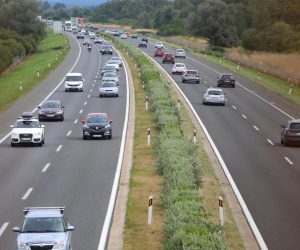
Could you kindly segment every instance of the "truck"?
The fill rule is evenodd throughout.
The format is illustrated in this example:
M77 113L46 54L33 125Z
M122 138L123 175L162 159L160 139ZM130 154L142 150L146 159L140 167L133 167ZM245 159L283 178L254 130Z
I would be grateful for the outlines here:
M65 21L65 26L64 27L65 31L71 32L72 30L72 22L70 21Z

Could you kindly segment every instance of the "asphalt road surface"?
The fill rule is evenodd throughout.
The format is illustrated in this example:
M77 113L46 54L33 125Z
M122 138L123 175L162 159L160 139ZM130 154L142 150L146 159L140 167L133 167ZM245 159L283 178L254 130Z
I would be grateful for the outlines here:
M23 208L27 206L66 206L66 214L71 225L75 227L73 234L73 250L92 250L97 249L101 232L109 201L118 160L126 111L126 80L124 68L120 68L120 79L119 98L99 98L98 88L100 75L100 68L111 56L99 54L97 46L93 44L93 50L89 53L86 47L82 46L82 39L78 43L76 39L70 38L71 48L70 53L62 65L29 94L6 111L0 114L1 138L10 131L9 124L13 124L17 118L25 111L32 111L55 86L59 84L64 75L69 71L79 55L79 59L72 72L81 72L85 79L83 92L64 92L64 84L60 85L48 99L53 100L61 100L65 108L65 120L61 122L42 122L45 126L45 143L43 147L26 146L10 147L10 137L0 143L0 250L7 250L16 249L16 240L17 234L11 231L13 226L21 226L23 219ZM113 121L112 140L82 140L82 125L80 121L90 112L107 112Z
M201 79L201 84L181 83L181 76L172 74L172 64L162 64L162 58L154 58L158 63L170 74L189 100L207 129L223 158L257 226L269 249L299 249L300 243L300 229L299 225L300 217L300 147L285 147L280 144L280 125L285 124L288 119L295 118L300 118L300 107L292 103L249 80L238 75L235 76L238 83L235 88L223 88L227 99L226 107L218 106L208 106L202 104L202 94L205 89L211 86L216 86L218 74L229 71L221 67L189 55L184 59L175 58L175 62L184 62L188 69L195 69L199 71ZM151 41L146 48L140 49L153 58L155 48ZM127 39L131 43L137 47L139 39ZM175 50L164 48L163 51L175 54Z

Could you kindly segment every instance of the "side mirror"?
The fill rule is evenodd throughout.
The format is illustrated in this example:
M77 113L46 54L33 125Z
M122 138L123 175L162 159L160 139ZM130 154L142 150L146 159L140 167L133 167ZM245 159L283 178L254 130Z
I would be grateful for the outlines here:
M41 128L45 128L45 125L41 125Z
M65 106L60 107L63 109L65 109Z
M67 231L73 231L75 229L74 226L69 225L67 228Z
M80 121L82 122L80 123L85 124L85 121L83 120Z
M20 232L21 231L19 227L13 227L12 231L15 232Z
M110 119L109 124L112 124L113 122L113 120L111 120Z

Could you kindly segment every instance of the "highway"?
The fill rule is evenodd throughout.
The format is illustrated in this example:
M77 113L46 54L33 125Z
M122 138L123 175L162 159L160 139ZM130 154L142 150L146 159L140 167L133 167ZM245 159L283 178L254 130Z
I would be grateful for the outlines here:
M64 84L62 84L49 96L48 100L61 100L65 108L65 120L61 122L42 122L46 127L45 143L43 147L22 146L10 148L10 137L2 139L0 146L0 250L6 250L16 249L16 240L17 234L12 232L12 226L21 226L24 218L23 208L29 206L66 206L66 214L71 225L75 227L73 234L73 250L90 250L97 249L108 206L120 151L127 105L127 82L124 68L120 68L120 77L119 98L99 98L98 88L101 66L111 57L107 55L100 55L98 47L93 44L93 48L90 53L82 44L83 40L78 40L69 34L71 46L70 52L62 65L30 93L0 115L1 138L10 131L9 124L13 124L21 112L34 110L47 95L57 86L64 75L70 70L82 73L85 79L83 92L64 92ZM80 121L90 112L107 112L113 121L112 140L82 140L82 125Z
M300 229L299 225L300 217L300 147L285 147L280 144L280 125L285 124L288 119L295 118L300 118L300 108L276 94L241 76L234 73L237 83L235 88L223 88L227 101L225 107L219 106L207 106L202 104L202 94L205 89L216 84L218 75L228 71L219 65L215 65L207 61L189 55L184 59L175 58L175 62L184 62L188 69L195 69L199 71L201 79L201 84L181 83L181 76L171 74L172 64L162 64L162 58L154 58L171 76L190 102L207 129L231 174L266 244L269 249L299 249L300 241ZM153 58L154 52L154 41L150 41L147 48L140 49ZM128 39L136 48L140 40L135 39ZM175 50L164 47L163 51L175 54Z

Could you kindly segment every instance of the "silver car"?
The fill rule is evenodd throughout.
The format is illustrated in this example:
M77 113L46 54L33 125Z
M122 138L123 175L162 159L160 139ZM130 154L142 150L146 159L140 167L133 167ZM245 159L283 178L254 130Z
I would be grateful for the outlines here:
M31 207L23 209L25 218L22 228L14 227L13 230L14 232L18 232L17 243L17 250L40 249L47 249L68 250L72 250L71 238L74 227L69 224L65 216L64 211L64 207Z
M119 62L114 60L110 60L106 62L105 65L108 66L113 66L118 72L120 67L119 66Z
M118 97L119 95L119 84L113 81L103 81L99 88L99 97L109 96L113 96Z
M217 88L208 88L203 94L203 103L204 105L209 104L216 104L224 106L226 101L225 96L222 90L223 89Z
M106 74L105 72L102 78L102 81L113 81L117 83L119 82L119 76L114 72L107 72Z
M110 58L110 60L115 61L117 61L119 63L119 67L122 67L123 66L123 62L121 57L117 56L114 56Z
M183 49L177 49L175 53L175 58L182 57L180 58L185 58L186 56L185 50Z

